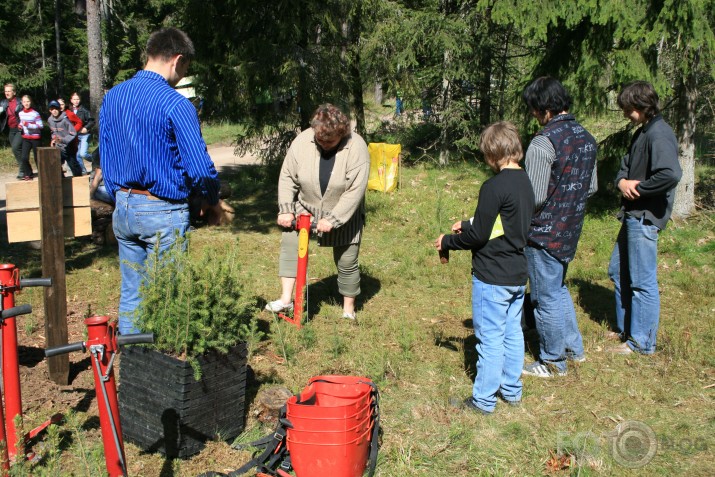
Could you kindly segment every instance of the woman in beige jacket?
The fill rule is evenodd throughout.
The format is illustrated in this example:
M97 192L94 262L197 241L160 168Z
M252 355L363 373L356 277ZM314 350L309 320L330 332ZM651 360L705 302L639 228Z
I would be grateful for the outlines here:
M279 210L277 224L288 229L298 214L310 214L318 232L320 246L332 247L334 259L338 272L338 287L343 299L343 318L355 319L355 298L360 292L360 276L358 266L358 255L364 220L364 199L369 173L369 155L366 143L359 135L350 132L350 122L344 113L330 103L317 108L311 121L311 127L300 133L290 146L280 172L278 188ZM292 296L296 279L298 236L294 230L282 234L279 268L282 290L280 298L267 304L266 309L274 312L287 311L293 308Z

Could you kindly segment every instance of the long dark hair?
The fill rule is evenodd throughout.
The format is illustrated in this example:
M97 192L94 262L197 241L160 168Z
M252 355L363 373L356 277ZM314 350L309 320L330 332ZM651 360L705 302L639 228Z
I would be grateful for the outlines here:
M625 111L631 111L635 110L643 113L648 120L660 113L658 104L659 98L657 93L651 84L645 81L634 81L624 87L618 96L617 101L619 107Z

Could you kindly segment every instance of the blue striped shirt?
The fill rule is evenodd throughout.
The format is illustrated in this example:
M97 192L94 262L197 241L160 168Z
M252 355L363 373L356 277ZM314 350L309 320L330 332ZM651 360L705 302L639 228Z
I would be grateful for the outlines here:
M201 134L197 113L190 101L174 90L162 76L153 72L141 70L132 78L112 88L104 98L99 117L102 172L107 190L113 198L119 188L148 190L156 197L173 201L186 200L192 191L200 192L212 206L218 202L220 185L218 175Z

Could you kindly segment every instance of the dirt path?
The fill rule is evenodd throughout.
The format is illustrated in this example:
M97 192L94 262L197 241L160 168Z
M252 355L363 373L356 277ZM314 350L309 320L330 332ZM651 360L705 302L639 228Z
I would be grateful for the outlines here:
M234 155L234 148L231 146L220 146L216 147L209 147L208 151L220 175L222 170L228 170L245 165L257 164L258 160L253 154L247 154L240 157ZM0 173L0 224L5 224L6 183L16 181L15 173Z

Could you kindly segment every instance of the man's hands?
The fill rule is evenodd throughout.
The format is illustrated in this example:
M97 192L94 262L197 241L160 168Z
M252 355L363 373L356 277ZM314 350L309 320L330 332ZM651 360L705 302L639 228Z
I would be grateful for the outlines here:
M212 206L205 202L202 205L201 216L206 218L208 225L212 226L217 225L224 225L229 223L232 221L235 214L235 210L221 199L217 204Z
M641 182L637 180L633 180L621 179L618 184L618 188L621 192L624 198L628 200L637 200L640 196L639 192L636 190L636 186Z

